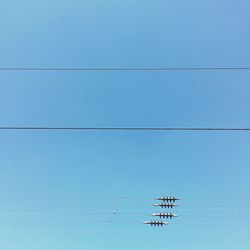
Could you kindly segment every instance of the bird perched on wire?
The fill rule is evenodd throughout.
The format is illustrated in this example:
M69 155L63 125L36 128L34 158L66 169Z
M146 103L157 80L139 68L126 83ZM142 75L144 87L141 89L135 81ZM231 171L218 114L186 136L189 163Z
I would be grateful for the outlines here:
M153 205L155 206L159 206L163 208L172 208L178 206L176 204L168 203L160 203L158 204Z
M160 213L155 213L151 215L153 216L157 216L161 218L168 218L172 219L173 217L177 217L177 215L172 213L168 213L162 212Z
M144 224L148 224L152 226L161 226L169 224L168 222L158 221L147 221L145 222L144 223Z

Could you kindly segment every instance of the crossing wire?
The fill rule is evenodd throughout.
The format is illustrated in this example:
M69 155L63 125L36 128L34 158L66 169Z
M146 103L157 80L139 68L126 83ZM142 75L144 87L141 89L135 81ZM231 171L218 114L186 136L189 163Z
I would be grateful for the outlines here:
M250 131L250 128L246 127L232 127L228 128L224 127L60 127L28 126L2 126L1 125L0 130L68 130L89 131Z
M147 67L141 68L143 67L135 68L128 67L126 68L88 68L80 67L76 68L72 68L46 67L2 67L1 69L0 67L0 71L240 71L244 70L245 71L250 70L250 67Z

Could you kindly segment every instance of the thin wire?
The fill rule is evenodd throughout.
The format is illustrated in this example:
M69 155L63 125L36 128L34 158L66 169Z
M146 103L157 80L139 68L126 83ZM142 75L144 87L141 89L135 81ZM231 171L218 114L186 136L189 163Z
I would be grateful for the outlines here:
M97 201L58 201L54 200L50 201L46 200L18 200L1 200L0 198L1 203L4 204L23 204L27 205L34 204L44 204L49 205L47 204L53 205L68 206L72 206L72 205L76 206L91 205L99 205L100 203ZM175 209L182 210L191 210L199 208L200 209L211 209L209 208L216 209L234 209L234 207L222 205L223 206L217 206L211 205L211 208L207 205L193 205L188 207L190 208L183 208L183 205L177 203ZM123 206L144 206L151 207L155 204L151 203L138 203L116 202L116 205ZM113 205L113 203L111 202L102 202L101 204L104 205ZM250 207L242 207L242 209L250 209Z
M142 200L153 201L157 202L157 199L154 197L145 197L147 196L141 197L123 196L117 197L119 196L111 196L91 195L87 196L83 195L65 195L63 194L59 195L47 194L49 195L43 194L0 194L0 201L7 197L8 201L11 196L12 201L14 196L15 200L17 198L26 199L24 200L31 199L35 199L36 200L41 199L43 200L48 198L49 199L54 198L52 199L59 198L68 198L84 199L84 201L98 200L102 199L107 201L108 200L113 200L113 203L118 203L124 200ZM197 201L195 200L202 201L208 201L212 200L221 201L228 201L243 200L250 201L250 197L244 197L246 198L241 197L229 198L201 198L191 197L193 198L185 197L178 197L180 196L176 197L179 198L180 202L185 201ZM178 202L177 200L176 203Z
M34 127L24 126L2 126L1 125L0 130L69 130L90 131L250 131L250 128L241 128L237 127L233 128L217 127L211 128L213 127L48 127L38 126Z
M135 68L67 68L47 67L2 67L1 69L0 67L0 71L231 71L246 70L250 70L250 67L155 67Z
M121 210L119 209L115 211L108 210L104 211L97 211L93 210L89 211L84 210L80 210L81 206L78 211L74 210L74 214L82 214L86 213L97 214L101 214L101 213L105 214L114 213L114 211L117 215L122 214L134 214L139 215L146 214L150 214L156 211L148 210ZM194 209L188 208L176 209L175 212L178 213L181 211L220 211L218 210L224 211L222 210L234 211L235 209L239 210L243 210L244 212L248 212L249 209L250 211L250 207L236 207L238 208L233 207L229 208L230 207L226 207L222 208L199 208L201 209L195 208ZM38 210L34 209L24 210L21 209L20 211L23 211L27 213L30 212L44 212L44 210ZM2 212L17 212L20 210L14 209L4 209L6 210L2 210ZM52 212L47 209L46 208L45 212ZM190 215L184 215L181 217L185 217ZM53 211L53 213L57 213L57 211ZM61 209L66 207L64 207L60 206ZM61 214L64 211L60 211ZM0 213L1 215L1 211Z
M77 195L71 194L73 195L67 194L69 195L61 194L30 194L24 193L12 194L5 193L7 194L0 194L0 200L7 197L9 200L9 197L19 198L26 199L34 199L34 197L36 201L37 199L54 198L71 198L84 199L84 201L96 200L94 201L101 199L106 200L110 199L115 201L112 202L118 203L123 200L142 200L153 201L157 202L157 200L153 197L145 197L147 196L141 197L123 196L117 197L119 196L109 196L95 195L95 194L87 196L85 195ZM241 197L229 198L209 198L191 197L193 198L185 197L178 197L180 196L176 197L179 198L181 203L181 201L184 201L197 201L195 200L202 201L211 201L209 200L223 201L248 200L250 201L250 197L244 197L246 198Z
M163 231L159 231L155 230L156 228L152 228L154 231L147 231L123 230L80 230L78 229L76 230L82 233L123 233L121 234L128 233L140 233L161 234L206 234L206 232L202 231L196 231L198 232L190 231L167 231L169 230ZM24 230L39 230L58 231L71 231L75 229L73 229L68 227L62 228L61 226L59 227L52 227L51 224L49 228L44 227L42 228L40 224L39 227L39 228L32 225L29 229L28 226L26 226L24 227L23 225L20 227L16 225L15 224L15 228L12 227L8 228L7 227L3 228L0 227L0 230L8 231L17 230L15 229ZM231 233L227 233L227 235L238 235L240 234L233 232L229 232ZM162 228L158 228L156 229L164 229L164 227ZM216 235L218 232L214 232ZM219 234L224 234L223 233L219 233ZM212 231L210 234L213 233ZM166 226L165 229L167 229ZM245 234L248 235L250 234Z
M10 205L21 204L32 205L36 204L55 205L67 205L65 206L74 205L78 206L87 205L100 205L100 201L96 201L84 200L85 201L78 200L74 201L66 200L44 200L34 199L12 200L8 200L0 199L1 205ZM186 205L182 203L172 203L174 204L176 209L181 210L185 209L189 210L195 208L207 209L210 208L216 208L220 209L231 208L233 209L232 204L230 204L222 203L218 205L214 205L213 203L209 204L204 203L200 203L197 205L193 204L189 204L187 208ZM146 203L130 202L123 201L119 202L116 202L116 206L136 206L153 207L154 203L153 202L149 203L150 202ZM113 202L106 201L102 201L101 204L104 205L108 205L112 206ZM243 209L249 209L249 203L241 203Z
M3 217L5 218L0 218L0 221L4 222L9 221L19 222L25 220L26 222L30 221L49 222L55 222L74 223L72 222L81 223L85 222L88 223L108 223L112 224L115 223L136 224L143 224L143 222L139 221L130 221L112 220L108 219L104 220L91 219L73 218L31 218L23 217L13 218L9 218ZM199 222L201 223L191 222L177 222L171 221L173 222L169 222L169 225L176 225L174 224L181 225L196 225L200 226L205 225L213 226L224 225L235 225L235 223L221 223L215 222L207 223ZM248 225L250 223L248 222L244 222L244 225Z
M151 214L145 213L132 213L128 212L110 211L92 211L66 212L58 212L60 211L54 212L44 212L34 211L36 210L28 212L27 211L23 212L2 213L0 211L0 216L21 216L19 215L25 216L26 219L28 217L26 216L41 215L70 215L74 216L79 215L90 215L88 214L97 215L104 215L102 214L108 215L112 215L112 219L114 216L116 217L124 215L135 216L147 216ZM234 215L184 215L182 214L177 217L186 218L190 217L195 218L217 218L215 219L222 218L230 218L234 219ZM240 218L250 218L250 216L238 216L237 219Z

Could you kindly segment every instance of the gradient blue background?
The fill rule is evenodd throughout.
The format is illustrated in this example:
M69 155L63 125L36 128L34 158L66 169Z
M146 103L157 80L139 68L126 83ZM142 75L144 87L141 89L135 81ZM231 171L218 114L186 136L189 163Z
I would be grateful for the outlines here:
M250 133L246 132L93 132L39 131L0 131L0 239L0 249L6 250L127 249L141 249L164 248L193 250L208 249L247 250L250 246L249 234L250 218ZM27 1L0 0L0 67L250 67L249 1L151 1ZM0 126L69 126L102 127L250 127L250 71L154 72L8 72L0 71ZM180 216L165 228L152 228L141 223L152 218L148 214L159 210L151 206L158 195L173 195L183 198L181 206L173 210ZM91 210L99 212L92 215Z

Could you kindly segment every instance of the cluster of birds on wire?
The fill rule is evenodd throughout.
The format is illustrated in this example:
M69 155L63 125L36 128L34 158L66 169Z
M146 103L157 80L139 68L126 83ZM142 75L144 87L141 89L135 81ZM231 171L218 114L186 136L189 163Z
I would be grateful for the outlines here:
M159 207L164 208L172 208L177 206L177 204L175 204L176 201L181 199L179 199L173 196L162 196L162 197L155 199L158 200L162 203L160 203L153 205ZM170 212L160 212L158 213L153 213L152 216L159 217L160 219L163 218L171 219L175 217L177 217L177 215ZM169 224L169 222L167 222L160 220L153 220L149 221L145 221L144 224L148 224L152 226L161 226Z

